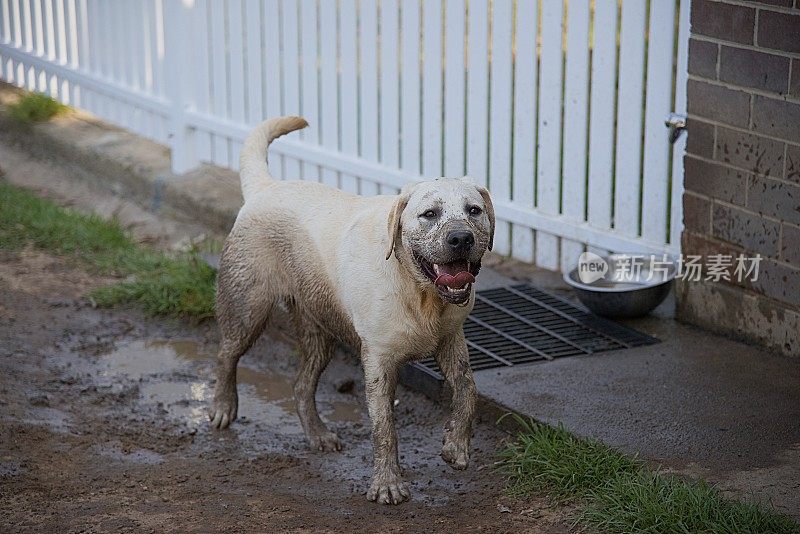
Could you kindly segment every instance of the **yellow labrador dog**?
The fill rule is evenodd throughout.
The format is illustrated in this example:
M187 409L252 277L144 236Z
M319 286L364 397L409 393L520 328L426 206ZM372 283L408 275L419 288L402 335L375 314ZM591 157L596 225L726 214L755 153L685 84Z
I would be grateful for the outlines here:
M409 184L396 196L358 197L315 182L272 180L266 162L267 147L275 138L308 125L299 117L277 117L263 123L248 136L241 153L241 181L244 203L224 247L219 270L216 309L222 340L217 360L217 381L209 416L213 427L223 429L237 418L236 364L260 334L279 304L292 311L299 335L302 360L294 388L299 417L310 447L321 450L341 450L339 438L327 428L316 411L315 396L319 378L331 358L337 340L360 351L364 370L368 409L372 424L374 471L367 499L395 505L411 496L399 468L393 404L399 368L410 360L435 357L453 393L452 414L444 429L442 458L455 469L467 468L476 393L462 326L474 303L472 285L479 270L484 252L492 246L495 213L487 190L460 179L445 179Z

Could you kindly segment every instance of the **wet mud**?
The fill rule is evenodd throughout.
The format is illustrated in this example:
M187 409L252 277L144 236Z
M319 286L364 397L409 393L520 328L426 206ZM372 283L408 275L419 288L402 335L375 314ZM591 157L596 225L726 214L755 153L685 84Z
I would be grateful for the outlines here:
M81 295L103 281L64 260L36 252L0 253L0 532L232 531L269 532L429 532L433 531L562 532L568 529L567 511L550 507L545 499L518 500L503 495L504 479L494 471L495 454L507 436L484 423L475 429L471 467L465 472L453 472L439 457L445 409L402 387L398 393L397 420L402 465L412 490L412 502L389 507L369 503L364 496L371 472L371 449L361 370L356 358L340 352L322 377L318 397L321 415L346 446L340 454L309 451L295 413L291 387L297 360L294 347L277 331L264 336L239 364L240 419L227 431L211 431L205 413L212 385L212 362L218 339L213 323L193 327L181 321L148 319L134 309L112 311L96 310Z

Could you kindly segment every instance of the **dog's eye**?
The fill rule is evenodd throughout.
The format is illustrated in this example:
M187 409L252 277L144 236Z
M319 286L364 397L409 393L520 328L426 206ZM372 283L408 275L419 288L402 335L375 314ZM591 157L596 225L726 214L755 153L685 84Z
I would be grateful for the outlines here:
M437 215L436 211L434 210L428 210L422 214L421 217L428 219L432 219L436 217Z
M469 208L469 214L473 216L476 216L481 214L482 213L482 209L476 206L473 206Z

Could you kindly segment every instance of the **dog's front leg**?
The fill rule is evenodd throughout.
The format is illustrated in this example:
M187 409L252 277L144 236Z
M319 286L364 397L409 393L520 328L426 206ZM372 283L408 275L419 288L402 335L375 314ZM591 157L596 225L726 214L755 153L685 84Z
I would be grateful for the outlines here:
M410 491L407 484L402 479L399 466L394 415L394 404L397 376L397 365L393 358L371 354L365 351L364 365L366 394L369 413L372 423L374 470L370 487L367 493L367 499L384 504L398 504L410 498Z
M469 364L468 350L462 330L460 331L441 346L436 356L437 363L442 371L452 392L451 417L445 426L441 456L453 469L462 470L467 468L469 459L469 449L471 434L471 429L475 411L476 389L472 373Z

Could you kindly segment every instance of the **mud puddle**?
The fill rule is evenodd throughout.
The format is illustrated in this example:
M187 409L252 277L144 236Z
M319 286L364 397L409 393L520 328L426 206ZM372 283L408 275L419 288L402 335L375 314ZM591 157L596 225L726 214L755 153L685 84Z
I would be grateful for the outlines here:
M129 342L98 358L98 362L104 370L99 375L115 383L122 377L142 383L139 388L143 402L164 405L170 416L186 422L188 426L196 428L207 424L206 409L214 391L208 379L195 379L198 373L205 377L212 374L214 353L210 348L195 340L148 339ZM257 369L242 360L237 371L239 386L239 412L243 421L268 424L284 433L297 434L303 432L297 418L293 389L293 376L267 368ZM319 404L320 415L327 422L366 423L365 412L354 399L350 401L336 400L322 400Z

